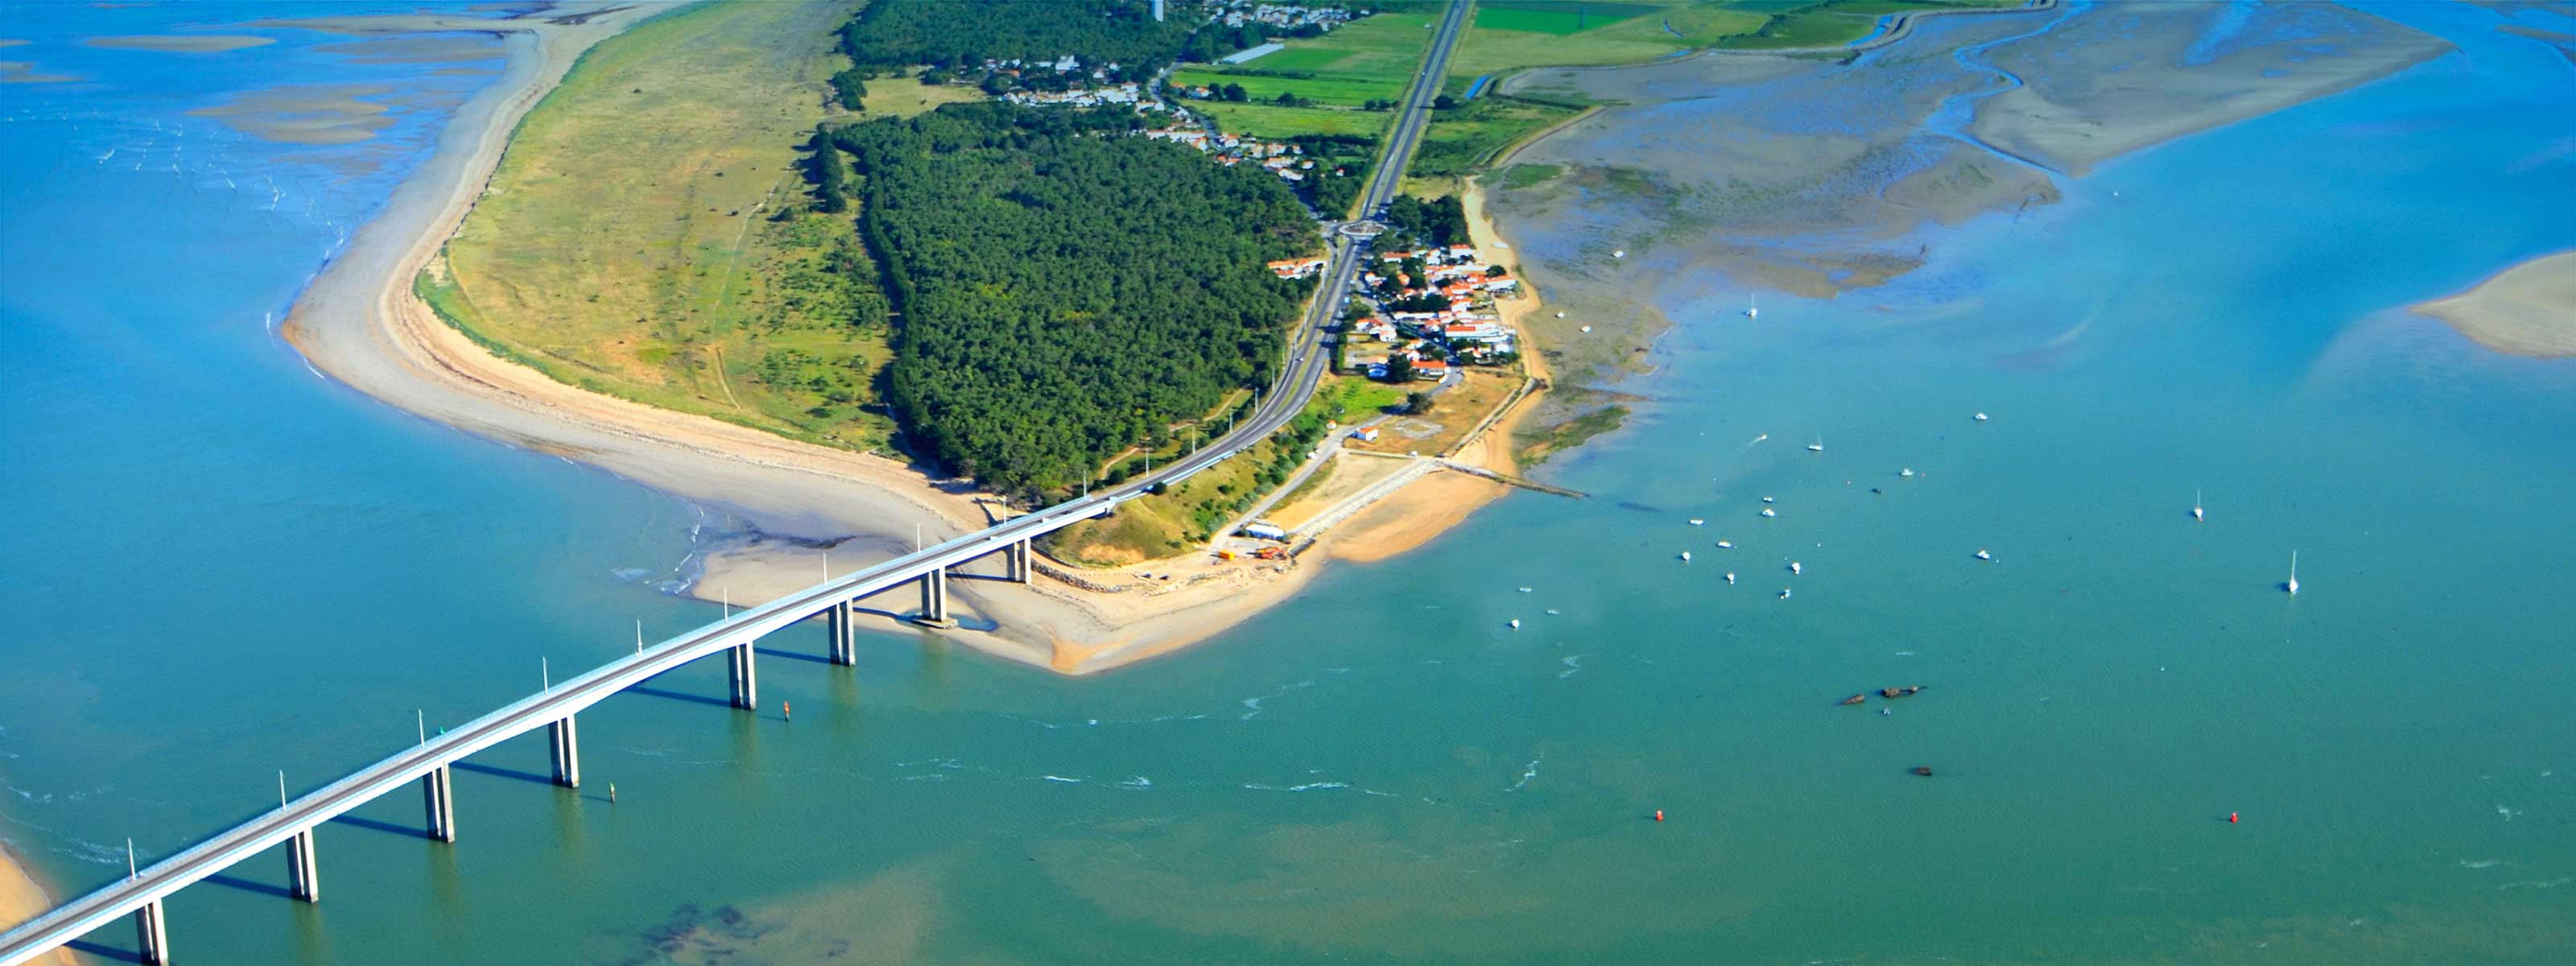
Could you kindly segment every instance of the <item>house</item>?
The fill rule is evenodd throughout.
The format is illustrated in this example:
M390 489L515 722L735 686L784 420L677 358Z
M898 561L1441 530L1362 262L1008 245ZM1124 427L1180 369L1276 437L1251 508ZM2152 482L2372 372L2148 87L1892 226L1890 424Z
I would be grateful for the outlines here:
M1438 380L1449 374L1451 366L1443 359L1421 359L1412 363L1412 373L1415 380Z
M1380 436L1380 431L1377 427L1371 426L1355 430L1349 434L1350 438L1362 442L1376 442Z

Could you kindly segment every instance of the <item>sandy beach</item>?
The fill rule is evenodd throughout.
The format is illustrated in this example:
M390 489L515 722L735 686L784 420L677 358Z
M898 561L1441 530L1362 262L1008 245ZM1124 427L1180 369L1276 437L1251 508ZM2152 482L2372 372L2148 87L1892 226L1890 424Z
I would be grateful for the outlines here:
M2441 319L2480 344L2499 352L2538 358L2576 357L2576 250L2536 258L2511 267L2460 294L2414 306L2414 311Z
M916 538L935 541L980 529L1004 511L964 481L935 479L892 459L813 446L712 419L653 408L572 387L492 355L437 318L412 292L412 278L429 268L484 190L519 119L555 85L585 49L660 8L612 8L590 15L557 9L548 20L471 21L477 29L502 31L507 56L499 80L460 109L434 154L310 287L287 319L286 337L322 370L365 393L416 414L493 439L589 463L737 517L762 535L708 552L693 593L709 601L758 602L905 552ZM1298 592L1328 558L1374 560L1410 551L1508 489L1462 473L1433 473L1361 511L1296 563L1217 561L1199 553L1107 571L1070 572L1050 562L1032 585L965 579L951 584L959 629L927 632L1009 659L1076 675L1120 666L1202 640ZM1535 404L1526 400L1453 457L1509 473L1512 424ZM435 15L295 22L296 26L366 35L458 28ZM1537 303L1527 296L1506 304L1506 313L1529 314ZM910 606L899 591L880 603L891 614ZM1497 241L1490 220L1480 215L1479 242Z
M0 931L5 931L8 926L27 921L51 909L54 904L52 897L33 877L20 857L12 850L0 843ZM42 966L75 966L76 961L69 950L56 949L31 961Z

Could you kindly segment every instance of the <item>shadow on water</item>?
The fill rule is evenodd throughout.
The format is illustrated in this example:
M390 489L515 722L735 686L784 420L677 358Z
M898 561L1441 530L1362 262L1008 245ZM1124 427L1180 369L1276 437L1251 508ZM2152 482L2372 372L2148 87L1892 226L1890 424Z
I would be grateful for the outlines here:
M280 898L293 898L289 890L283 887L222 874L209 875L203 881L256 894Z
M64 948L100 958L127 963L142 963L142 959L138 954L121 949L107 946L85 940L73 940L65 944Z
M637 694L671 700L724 708L731 708L730 702L705 696L638 685L625 689L624 693Z
M460 760L453 763L452 767L458 770L498 777L515 779L550 786L554 784L551 776Z
M800 652L754 647L755 655L765 656L823 664L830 664L827 657Z
M431 838L426 828L418 828L345 814L330 818L331 823L381 832L407 838Z

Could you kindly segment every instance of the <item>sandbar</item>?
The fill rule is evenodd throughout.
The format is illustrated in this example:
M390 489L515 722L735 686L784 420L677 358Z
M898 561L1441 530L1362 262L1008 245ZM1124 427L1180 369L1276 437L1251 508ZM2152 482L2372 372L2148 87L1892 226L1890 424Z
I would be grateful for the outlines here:
M390 86L345 84L289 86L242 92L224 104L187 111L190 116L212 117L241 132L271 142L319 145L347 145L367 140L395 123L388 105L376 99L394 93Z
M2475 341L2497 352L2539 358L2576 358L2576 250L2536 258L2511 267L2460 294L2414 306L2414 311L2440 319Z
M186 53L213 53L274 44L274 38L240 35L130 35L86 38L82 43L92 47Z

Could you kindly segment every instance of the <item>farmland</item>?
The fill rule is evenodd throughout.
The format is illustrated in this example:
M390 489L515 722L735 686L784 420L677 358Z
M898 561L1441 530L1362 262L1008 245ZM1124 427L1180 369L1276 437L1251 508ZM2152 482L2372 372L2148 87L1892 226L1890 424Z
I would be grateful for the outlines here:
M1436 12L1382 12L1346 24L1317 38L1284 40L1284 49L1240 65L1195 65L1176 73L1171 82L1178 87L1241 85L1248 96L1247 102L1192 101L1191 106L1216 117L1226 131L1275 138L1312 134L1379 135L1393 118L1391 112L1362 110L1367 101L1392 101L1401 98L1431 34L1426 27L1438 19ZM1308 106L1281 106L1274 103L1282 93L1312 103Z

